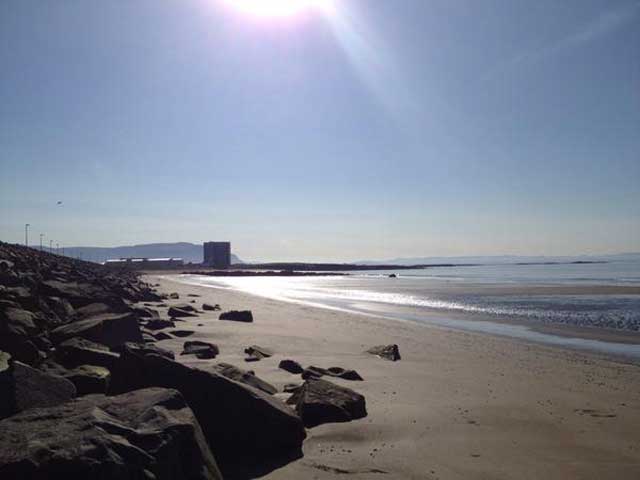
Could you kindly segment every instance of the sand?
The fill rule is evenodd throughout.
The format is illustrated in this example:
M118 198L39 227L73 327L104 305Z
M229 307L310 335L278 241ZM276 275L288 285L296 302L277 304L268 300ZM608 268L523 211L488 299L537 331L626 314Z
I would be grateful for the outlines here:
M179 325L196 331L190 338L217 343L222 353L214 360L178 359L205 369L218 360L256 371L257 375L281 389L286 383L299 382L301 378L276 368L280 360L290 357L304 365L338 366L357 370L365 380L361 382L334 380L365 395L369 417L349 423L328 424L309 429L304 446L304 457L263 477L268 479L359 478L390 479L640 479L640 367L609 360L590 354L537 345L510 339L322 309L267 299L235 291L185 285L161 276L147 276L147 281L161 284L160 291L179 293L181 298L166 303L219 303L223 309L252 309L255 320L253 324L217 321L218 312L207 312ZM398 343L403 360L393 363L363 353L370 345ZM244 362L243 348L254 343L275 350L274 357L248 364ZM180 352L183 340L163 340L159 345ZM197 298L186 297L189 293L201 295Z

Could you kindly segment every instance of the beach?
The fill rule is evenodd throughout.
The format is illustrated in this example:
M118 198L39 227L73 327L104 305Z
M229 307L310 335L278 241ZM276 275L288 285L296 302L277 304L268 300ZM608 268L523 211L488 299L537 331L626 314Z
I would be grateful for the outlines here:
M277 368L281 359L293 359L304 366L341 367L356 370L365 381L331 380L355 390L366 397L368 417L348 423L325 424L310 429L303 448L304 457L266 475L271 479L332 478L347 475L351 478L464 479L529 478L565 479L640 478L640 367L591 354L485 334L455 330L280 301L231 290L184 284L167 275L147 275L143 279L156 285L162 293L178 292L180 299L167 301L168 305L194 300L197 308L201 303L220 304L223 310L253 310L254 323L217 321L218 312L205 312L179 325L195 332L188 340L204 340L218 345L221 353L214 361L177 357L182 362L205 369L220 361L251 370L281 391L286 383L299 383L301 378ZM403 360L392 362L364 353L370 346L397 343ZM274 350L273 357L245 364L243 349L254 344ZM184 340L176 338L157 343L180 354ZM290 395L277 393L284 400Z

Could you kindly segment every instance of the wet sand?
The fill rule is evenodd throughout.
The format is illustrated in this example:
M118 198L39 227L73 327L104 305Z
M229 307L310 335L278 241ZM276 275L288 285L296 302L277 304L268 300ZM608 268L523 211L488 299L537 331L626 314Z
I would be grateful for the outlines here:
M179 325L197 332L189 338L217 343L222 353L214 360L177 359L204 368L219 361L255 370L256 374L281 390L285 383L300 382L300 378L277 368L280 359L291 358L306 366L355 368L365 380L361 382L334 381L363 393L367 401L368 417L354 422L309 428L303 458L265 476L272 479L334 478L427 479L565 479L640 478L640 368L584 353L526 343L515 340L311 307L253 296L241 292L181 284L165 278L150 276L147 281L161 284L161 292L180 292L181 299L167 302L173 304L192 300L187 294L200 294L195 303L220 303L223 309L252 309L255 320L253 324L217 321L217 312L207 312ZM362 353L369 346L397 342L403 357L400 362L390 362ZM246 365L242 349L254 343L275 350L274 357ZM160 345L180 353L183 339L159 341Z

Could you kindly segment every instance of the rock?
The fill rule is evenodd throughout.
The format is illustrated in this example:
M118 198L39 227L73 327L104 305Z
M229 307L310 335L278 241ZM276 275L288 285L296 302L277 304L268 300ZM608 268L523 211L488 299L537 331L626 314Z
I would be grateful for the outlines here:
M174 336L177 337L181 338L186 337L191 335L195 332L194 331L186 330L171 330L169 333Z
M111 313L126 313L129 309L127 305L123 302L117 302L111 301L110 304L102 303L92 303L84 306L76 310L77 319L84 319Z
M184 343L182 355L189 355L193 354L200 359L211 359L216 357L219 353L219 348L214 344L209 343L200 341L188 341Z
M131 310L140 318L148 318L155 319L159 318L159 313L157 310L149 308L139 307L132 307Z
M293 393L300 389L302 385L293 383L289 383L284 385L283 390L284 393Z
M150 333L146 332L143 332L142 335L142 341L146 344L152 344L156 342L156 340L155 336Z
M168 295L168 298L173 299L179 299L179 294L177 292L173 292Z
M200 295L198 294L188 294L188 297L200 297Z
M217 480L222 478L196 419L180 394L174 390L150 388L114 397L90 395L59 406L30 410L0 422L0 478L41 480L84 479L116 480L124 479L185 480Z
M284 456L299 455L302 442L306 435L300 419L284 404L262 391L232 380L222 375L197 369L154 355L140 355L125 348L117 365L112 374L111 393L119 393L155 385L179 390L193 410L224 474L242 468L266 468Z
M269 349L255 345L245 348L244 351L249 357L256 357L259 361L259 359L271 357L274 353Z
M27 336L36 334L39 330L36 324L36 315L29 311L19 308L10 307L0 310L0 335L9 334L17 336Z
M153 334L153 338L154 337L156 341L160 341L169 339L173 338L168 334L164 332L160 332Z
M295 374L301 374L304 370L301 365L297 362L289 359L284 359L286 360L282 360L279 364L279 368L280 368L290 373Z
M251 311L235 311L231 310L233 311L224 312L219 316L219 320L229 320L233 321L246 322L248 323L253 322L253 316Z
M12 343L7 349L14 359L31 366L35 366L42 362L46 358L46 354L38 349L32 341L26 340L14 340Z
M168 311L168 315L171 317L179 318L192 317L197 317L197 314L180 308L174 307L170 307Z
M352 390L321 379L309 378L304 383L286 402L294 406L305 426L309 428L325 423L346 422L366 417L367 415L365 397Z
M175 308L189 312L193 312L193 313L197 312L197 309L192 305L188 303L184 303L182 304L174 305L173 308ZM194 304L195 301L190 302Z
M145 324L145 328L152 330L157 330L171 327L175 327L175 322L171 320L161 319L151 319Z
M74 384L78 396L96 393L105 394L107 391L110 378L110 374L109 370L103 367L94 365L81 365L74 368L69 368L51 361L48 361L39 367L45 373L62 377L70 381Z
M118 354L110 351L108 347L79 337L74 337L63 342L58 345L55 356L57 360L67 367L74 367L86 364L100 366L109 369L113 367L119 356Z
M140 355L147 355L152 354L159 355L172 360L176 358L173 352L169 350L161 348L154 344L137 343L129 342L115 349L120 353L126 349L131 352Z
M400 360L401 358L399 351L398 345L394 344L384 345L376 346L371 348L366 352L387 360L394 361Z
M271 395L277 393L277 389L272 385L256 376L254 372L245 371L230 364L224 363L215 364L214 366L215 371L231 379L251 386Z
M347 380L361 381L364 379L354 370L350 370L344 369L340 367L331 367L327 369L322 368L313 366L310 366L302 372L302 379L315 378L319 378L326 375Z
M390 278L397 278L397 274L391 274L387 276Z
M202 306L202 310L209 311L217 311L221 310L221 308L219 304L212 305L205 303L203 303Z
M140 330L137 317L132 313L125 313L123 314L106 314L75 322L54 329L51 333L51 338L54 343L59 343L71 337L80 337L112 347L124 344L126 342L137 342L142 340L142 336Z
M76 389L71 382L63 378L44 373L18 361L14 361L5 353L0 353L0 418L4 418L30 408L53 406L67 401L76 396ZM0 429L1 434L0 438L4 438L4 432Z

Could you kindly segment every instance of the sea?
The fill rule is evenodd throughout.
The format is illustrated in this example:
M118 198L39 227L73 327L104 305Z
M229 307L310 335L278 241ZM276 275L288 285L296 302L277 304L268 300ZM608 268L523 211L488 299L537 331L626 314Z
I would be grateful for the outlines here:
M180 275L181 282L214 288L233 289L273 299L404 321L409 321L468 331L511 337L534 342L622 357L640 364L640 260L622 260L602 263L535 264L511 264L435 267L412 270L389 270L358 272L343 276L275 277L216 277L193 275Z

